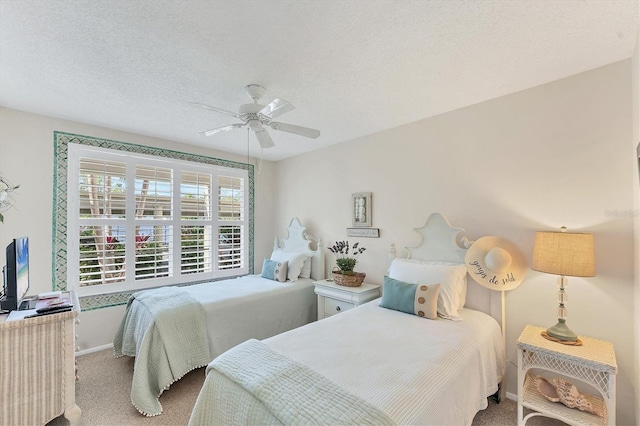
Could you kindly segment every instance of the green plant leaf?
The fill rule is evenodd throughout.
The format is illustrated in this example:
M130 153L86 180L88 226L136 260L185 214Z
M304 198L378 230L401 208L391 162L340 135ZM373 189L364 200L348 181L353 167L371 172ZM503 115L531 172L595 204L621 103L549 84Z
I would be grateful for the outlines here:
M357 262L357 260L353 258L339 258L335 260L338 267L339 267L342 272L352 272Z

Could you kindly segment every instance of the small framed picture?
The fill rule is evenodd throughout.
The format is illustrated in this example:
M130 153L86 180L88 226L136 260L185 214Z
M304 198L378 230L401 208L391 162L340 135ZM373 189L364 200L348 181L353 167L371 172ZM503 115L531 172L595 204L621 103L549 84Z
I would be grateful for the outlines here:
M352 223L353 227L372 227L372 215L371 192L362 192L352 194L352 206L353 212Z
M357 237L376 238L380 238L380 232L379 228L347 228L347 237Z

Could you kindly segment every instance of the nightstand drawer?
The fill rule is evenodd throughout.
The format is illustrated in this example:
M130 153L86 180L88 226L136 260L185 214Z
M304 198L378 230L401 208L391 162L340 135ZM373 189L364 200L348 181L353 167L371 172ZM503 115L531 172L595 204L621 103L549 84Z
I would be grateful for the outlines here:
M341 286L330 280L314 281L315 289L318 299L318 307L317 312L319 320L353 308L376 298L380 296L380 286L375 284L365 283L358 287Z
M337 299L325 298L325 315L328 316L336 314L353 308L355 306L352 304L347 302L336 300Z

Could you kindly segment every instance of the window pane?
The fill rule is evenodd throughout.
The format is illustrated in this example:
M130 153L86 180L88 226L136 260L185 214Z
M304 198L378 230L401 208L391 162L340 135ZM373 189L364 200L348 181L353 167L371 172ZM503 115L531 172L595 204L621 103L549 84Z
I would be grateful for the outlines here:
M139 226L136 233L135 252L135 279L137 280L170 276L170 264L172 253L172 226Z
M244 190L244 179L242 178L225 176L218 176L218 216L219 220L243 220Z
M66 282L60 285L61 274L56 270L56 286L64 286L68 282L77 287L81 296L134 290L169 285L177 285L250 273L252 269L244 258L250 256L251 243L246 233L253 228L249 222L252 216L246 204L250 198L251 170L238 170L233 166L222 165L207 159L202 161L188 161L190 157L199 160L199 156L183 155L171 157L164 151L146 147L133 153L80 144L68 145L68 157L71 161L68 173L71 183L67 199L70 222L63 235L58 225L66 225L60 211L56 211L56 242L65 240L69 268Z
M156 167L144 165L136 165L136 178L135 187L136 209L136 218L141 219L158 218L171 219L172 179L172 170L167 168Z
M240 268L242 267L243 251L243 226L221 226L218 230L218 269L223 270Z
M80 241L79 248L80 268L79 279L81 287L86 286L123 282L126 278L125 263L125 234L124 227L108 226L86 226L79 229Z
M123 218L126 212L125 206L126 188L126 167L124 163L98 160L86 158L80 158L79 184L80 218Z
M193 219L212 219L211 210L211 188L212 174L184 171L181 177L180 193L181 201L181 218L186 220Z
M181 226L181 273L186 274L204 272L209 272L212 270L211 266L212 226Z

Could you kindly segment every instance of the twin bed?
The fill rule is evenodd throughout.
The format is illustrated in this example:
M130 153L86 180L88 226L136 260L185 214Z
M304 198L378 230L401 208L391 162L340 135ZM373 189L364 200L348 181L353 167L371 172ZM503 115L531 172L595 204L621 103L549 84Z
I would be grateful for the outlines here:
M272 257L287 265L287 281L282 282L256 275L208 283L179 287L168 287L138 292L130 298L125 315L114 339L114 352L116 356L134 356L135 360L131 396L132 403L145 416L161 415L162 407L158 398L164 390L191 370L205 366L218 355L250 338L264 339L306 324L317 319L317 306L313 282L324 278L324 255L321 241L317 241L317 249L311 249L314 238L306 233L298 218L293 218L287 230L289 236L280 243L276 237Z
M487 397L496 393L505 371L504 345L499 322L500 302L491 291L467 280L464 258L466 250L458 240L461 229L451 227L443 216L434 213L422 228L416 229L422 236L422 245L409 249L411 259L393 259L383 285L383 297L343 313L312 323L316 303L312 284L308 289L311 297L297 296L292 287L301 286L303 282L286 283L287 289L278 288L280 283L269 281L273 289L241 295L235 291L254 277L190 287L193 296L201 301L206 319L208 351L212 361L208 364L205 381L190 418L189 425L259 424L471 424L476 412L487 407ZM289 227L289 238L280 251L291 254L303 251L313 256L311 280L322 279L324 270L321 245L313 252L302 226L295 219ZM142 400L146 405L151 394L151 408L141 407L132 387L132 400L139 410L148 415L159 414L157 398L164 388L160 380ZM124 321L123 341L144 341L131 323L143 324L142 330L152 322L143 314ZM157 354L143 360L138 349L134 375L134 388L139 368L143 376L158 375L148 363L157 359ZM304 315L284 324L280 320L291 306L303 307ZM210 296L208 286L218 286L226 296L220 298ZM165 354L174 343L167 340L160 350L148 352ZM227 330L236 323L245 324L238 330ZM407 285L414 286L410 298L405 290ZM135 298L128 307L128 314L138 302ZM263 333L258 329L263 325L272 328ZM182 336L183 341L194 340L194 336Z
M423 244L410 250L410 260L393 259L383 286L383 297L356 308L261 341L251 339L222 354L208 365L206 379L191 416L189 425L253 424L471 424L476 412L487 407L487 397L496 393L505 371L504 345L500 325L489 313L498 311L492 292L466 280L467 274L463 264L466 251L456 240L461 230L450 226L442 216L434 214L418 232L423 236ZM408 302L395 281L415 285L414 290L425 287L422 296L415 296L415 306ZM432 299L434 312L420 298Z

